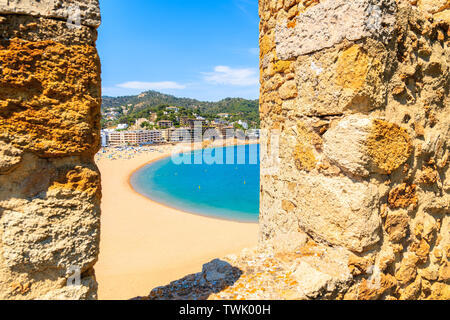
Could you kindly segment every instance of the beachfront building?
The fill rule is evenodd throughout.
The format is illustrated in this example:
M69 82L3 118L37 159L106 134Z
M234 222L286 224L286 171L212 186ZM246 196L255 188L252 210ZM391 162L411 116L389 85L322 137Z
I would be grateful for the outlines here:
M250 129L248 130L247 131L247 137L250 139L259 139L260 137L260 129Z
M223 139L230 138L236 137L235 136L235 128L232 126L224 126L220 128L218 128Z
M196 118L198 119L187 119L186 124L187 127L193 128L197 126L203 127L206 123L206 121L203 117L203 119L200 119Z
M183 116L179 118L180 125L183 127L185 127L189 126L188 121L189 121L189 117L187 116Z
M109 132L105 131L106 130L101 130L101 146L103 147L107 147L108 145L108 140Z
M162 129L168 128L172 128L173 126L173 122L169 120L161 120L157 122L158 127Z
M109 133L108 142L109 146L137 145L151 144L156 143L163 143L162 133L158 130L137 130L135 131L131 131L115 132Z
M170 142L191 142L195 140L193 138L194 134L194 130L191 128L178 128L170 130L170 134L169 138Z
M168 128L170 129L163 129L159 130L161 133L162 139L166 142L170 142L170 133L172 129Z
M199 142L203 140L204 128L201 127L197 128L185 127L180 128L173 128L161 130L161 133L164 140L171 143L186 142Z

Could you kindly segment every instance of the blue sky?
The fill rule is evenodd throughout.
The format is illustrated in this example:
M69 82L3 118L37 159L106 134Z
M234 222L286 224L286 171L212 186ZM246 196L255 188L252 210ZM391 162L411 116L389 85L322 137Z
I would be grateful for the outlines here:
M182 97L187 97L210 101L215 101L228 97L238 97L257 99L259 94L258 47L258 0L100 0L102 19L97 45L102 62L103 95L115 96L136 94L148 90L154 90Z

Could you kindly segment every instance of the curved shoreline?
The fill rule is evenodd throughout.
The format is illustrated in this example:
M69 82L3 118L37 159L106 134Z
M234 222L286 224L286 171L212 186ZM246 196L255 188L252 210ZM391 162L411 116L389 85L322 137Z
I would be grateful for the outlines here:
M258 224L258 222L246 221L235 219L228 219L216 216L209 215L200 213L187 211L184 209L177 207L168 205L146 196L136 190L133 186L131 180L132 176L145 167L157 162L165 159L172 156L171 152L170 154L165 154L137 167L135 170L130 173L127 179L129 187L133 192L146 199L153 202L157 203L162 206L188 214L193 215L224 221L229 221L238 223L249 224ZM255 143L251 143L247 142L249 143L235 144L224 146L219 146L195 148L192 149L188 152L192 152L209 148L216 148L223 147L223 148L236 146L243 145L258 144L259 142ZM183 151L178 153L179 154L187 151Z
M203 264L220 257L239 252L243 249L257 246L259 228L257 223L246 223L193 214L161 204L137 192L130 184L130 177L141 168L171 155L171 147L162 145L154 147L154 152L141 152L111 150L97 158L96 162L102 175L101 235L99 260L95 266L96 277L99 284L99 299L128 299L138 296L146 296L153 288L163 285L192 273L200 272ZM158 154L161 149L164 153Z

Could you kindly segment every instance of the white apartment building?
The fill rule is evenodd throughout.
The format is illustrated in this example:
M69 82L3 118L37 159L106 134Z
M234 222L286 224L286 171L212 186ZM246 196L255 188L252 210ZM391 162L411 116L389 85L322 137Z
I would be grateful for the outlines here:
M108 142L110 146L133 145L139 145L155 143L161 143L164 141L161 134L160 130L138 130L134 131L129 131L115 132L109 133L108 138Z
M103 147L107 147L108 145L108 140L109 132L102 130L101 131L101 146Z

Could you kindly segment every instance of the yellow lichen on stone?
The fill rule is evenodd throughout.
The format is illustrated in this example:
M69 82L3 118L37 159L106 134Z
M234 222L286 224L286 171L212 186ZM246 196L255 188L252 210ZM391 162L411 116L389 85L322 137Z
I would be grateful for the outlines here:
M416 185L409 185L404 183L391 190L389 194L388 201L390 208L394 209L403 208L407 208L411 205L416 206L418 201L416 193Z
M370 300L377 299L388 291L395 287L397 283L395 278L389 274L385 274L381 273L378 279L364 279L358 284L357 297L358 300Z
M295 19L292 20L287 23L287 28L295 28L296 24L297 23Z
M312 171L316 167L317 161L314 151L313 145L321 144L320 137L318 137L312 132L311 132L303 122L299 121L297 124L298 137L297 138L298 143L297 144L294 151L294 157L296 166L298 170Z
M345 50L339 57L337 62L336 79L336 84L341 86L345 88L356 90L360 88L365 84L367 76L369 60L367 55L359 45L356 44Z
M291 61L285 61L281 60L274 63L273 67L273 71L277 73L284 73L290 69L291 65Z
M49 190L58 189L67 189L75 191L84 192L90 195L99 194L100 190L100 178L99 173L95 171L88 168L84 168L80 166L78 166L73 169L62 173L58 179L50 186Z
M378 168L389 174L398 168L406 162L410 156L412 151L412 145L411 140L407 132L402 128L395 124L380 120L374 120L368 137L366 143L369 155Z
M306 141L311 145L317 148L321 148L323 144L323 141L321 137L316 133L309 129L305 123L301 121L297 121L297 131L299 136L301 140Z
M263 57L268 53L274 49L275 47L274 35L272 34L267 34L263 36L260 42L260 55Z
M431 295L426 299L429 300L450 300L450 284L444 283L436 282L430 287Z
M294 153L294 157L296 166L298 170L312 171L315 167L317 163L312 147L302 142L299 142L295 148Z
M68 46L50 41L29 42L17 39L0 42L0 59L1 63L0 76L0 125L3 134L10 136L13 145L23 150L29 150L45 157L50 157L88 153L93 154L98 150L99 140L98 133L99 129L101 96L100 87L100 62L95 48L87 45L80 45Z
M439 175L438 171L435 168L428 166L423 168L421 174L419 175L419 179L418 179L421 184L429 185L433 185L434 184L438 181Z

